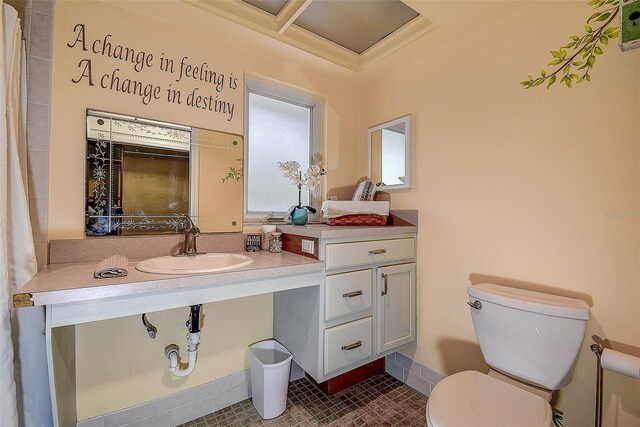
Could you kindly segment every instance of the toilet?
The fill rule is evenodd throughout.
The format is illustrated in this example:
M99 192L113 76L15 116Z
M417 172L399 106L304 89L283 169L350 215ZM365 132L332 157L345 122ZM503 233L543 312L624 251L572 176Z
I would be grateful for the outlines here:
M469 300L474 328L485 360L490 367L490 371L487 375L476 371L463 371L445 378L435 386L427 402L426 415L428 427L551 427L554 420L549 402L552 392L570 383L573 364L580 350L588 321L590 317L589 306L582 300L486 283L468 287Z

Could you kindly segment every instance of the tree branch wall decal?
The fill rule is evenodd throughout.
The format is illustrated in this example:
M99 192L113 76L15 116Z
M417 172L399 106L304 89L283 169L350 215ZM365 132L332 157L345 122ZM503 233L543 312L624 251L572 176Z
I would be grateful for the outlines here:
M547 65L555 67L550 73L542 69L538 77L528 76L527 80L519 82L525 89L541 85L546 82L547 89L559 79L559 83L563 83L571 89L573 83L580 83L591 80L590 72L598 56L604 53L603 48L609 44L609 40L618 38L620 33L618 26L610 26L613 21L619 13L619 0L591 0L587 4L597 9L603 9L592 14L584 25L585 33L581 36L574 35L570 37L571 41L558 49L550 51L553 60Z

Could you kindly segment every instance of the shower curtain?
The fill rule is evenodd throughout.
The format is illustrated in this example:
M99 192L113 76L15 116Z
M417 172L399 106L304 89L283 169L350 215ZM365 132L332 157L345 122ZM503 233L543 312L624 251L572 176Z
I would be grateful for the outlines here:
M27 282L37 271L37 267L27 200L25 172L20 166L25 164L24 155L21 163L20 154L26 154L26 73L24 49L21 40L21 30L17 12L0 0L0 20L2 27L0 34L1 57L0 72L0 108L3 113L0 117L0 427L28 426L50 426L52 422L44 340L44 313L41 307L22 309L14 313L12 326L11 294Z

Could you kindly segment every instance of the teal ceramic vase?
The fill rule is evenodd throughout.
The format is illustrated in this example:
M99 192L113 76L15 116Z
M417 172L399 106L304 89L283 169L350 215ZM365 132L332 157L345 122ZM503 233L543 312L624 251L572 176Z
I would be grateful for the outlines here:
M308 221L308 211L306 207L294 207L290 215L290 218L293 225L304 226Z

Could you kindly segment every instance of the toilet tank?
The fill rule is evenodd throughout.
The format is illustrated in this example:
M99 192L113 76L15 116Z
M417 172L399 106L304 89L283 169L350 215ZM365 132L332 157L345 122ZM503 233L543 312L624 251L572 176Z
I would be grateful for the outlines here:
M580 350L590 313L588 304L581 300L538 292L485 283L469 286L468 291L470 304L481 302L481 308L470 308L476 334L485 360L490 367L503 373L549 390L557 390L570 383L572 367Z

